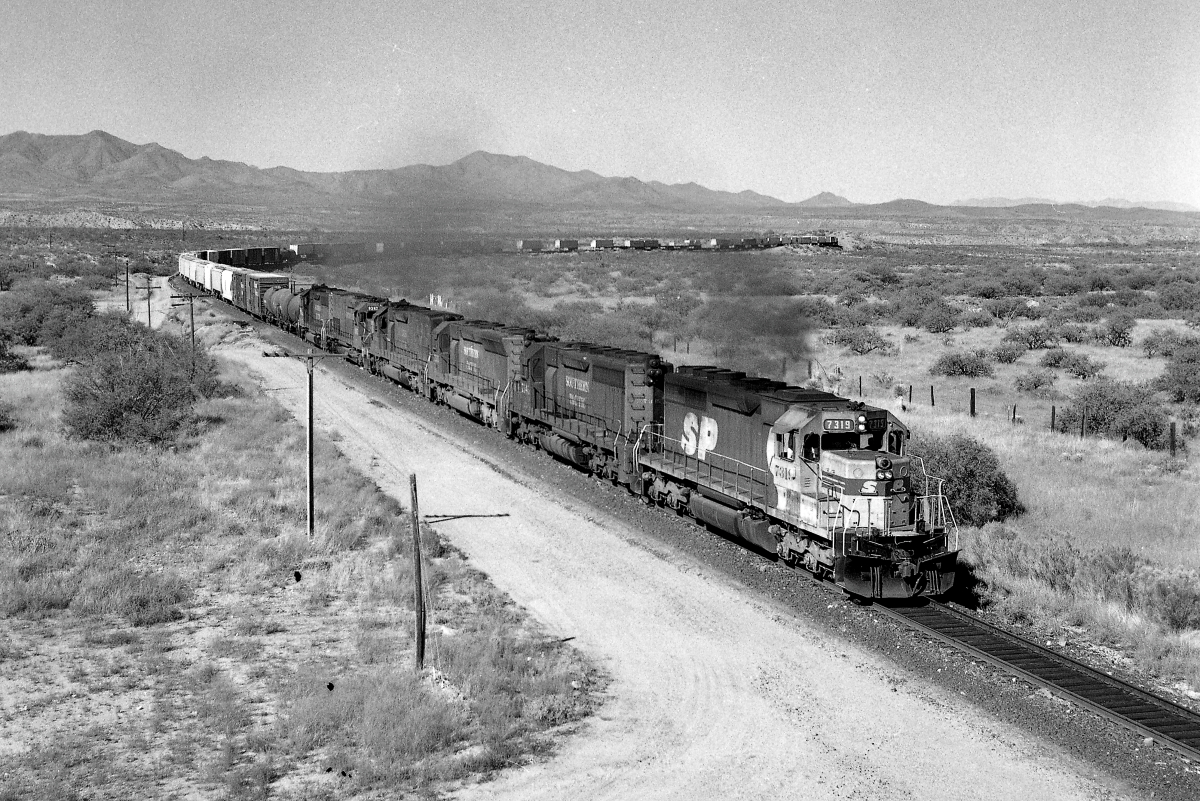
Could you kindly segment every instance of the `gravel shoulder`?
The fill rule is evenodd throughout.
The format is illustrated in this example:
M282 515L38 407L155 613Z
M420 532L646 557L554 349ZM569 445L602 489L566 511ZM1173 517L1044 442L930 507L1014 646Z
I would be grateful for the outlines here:
M1092 725L1078 712L1055 718L1060 701L1039 701L1028 687L1014 687L1009 696L1027 700L1041 723L999 719L988 712L1007 701L1003 688L982 699L968 696L965 686L1006 680L819 590L785 570L703 531L637 505L633 500L438 409L418 411L415 401L331 360L318 371L317 425L337 432L343 452L386 491L405 500L409 471L419 475L423 515L450 518L436 524L495 584L603 667L612 679L608 698L596 717L563 743L554 757L458 790L461 798L908 798L1119 798L1148 796L1149 777L1128 770L1118 776L1094 766L1106 763L1073 739L1036 736L1059 725ZM252 368L294 414L304 416L304 367L290 359L261 359L261 343L252 336L217 347L217 351ZM934 670L932 660L940 660L956 681L925 680Z

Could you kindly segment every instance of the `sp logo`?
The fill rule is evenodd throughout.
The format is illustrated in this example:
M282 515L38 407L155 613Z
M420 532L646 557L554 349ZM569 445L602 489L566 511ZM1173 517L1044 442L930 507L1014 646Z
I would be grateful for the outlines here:
M714 419L707 417L697 418L696 414L689 412L684 416L681 444L686 454L690 456L694 455L703 461L707 453L715 449L718 437L718 425Z

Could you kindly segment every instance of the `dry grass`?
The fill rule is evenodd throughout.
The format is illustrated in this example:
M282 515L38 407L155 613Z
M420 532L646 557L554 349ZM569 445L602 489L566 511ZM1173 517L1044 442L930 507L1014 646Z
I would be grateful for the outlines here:
M318 438L317 537L304 537L303 429L243 376L225 375L248 394L201 404L201 431L172 450L113 448L71 440L60 434L58 388L63 371L45 364L35 373L0 377L0 398L17 408L18 427L0 435L0 662L5 697L0 702L0 770L4 799L94 796L344 797L375 789L427 791L439 782L493 769L545 748L544 731L590 712L595 676L571 649L545 638L432 530L423 531L434 612L426 675L411 672L413 590L403 509L347 465L330 442Z

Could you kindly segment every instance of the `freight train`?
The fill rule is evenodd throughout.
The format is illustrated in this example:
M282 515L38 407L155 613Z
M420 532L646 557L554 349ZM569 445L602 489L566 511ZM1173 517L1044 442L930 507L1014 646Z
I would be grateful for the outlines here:
M717 367L673 366L658 355L582 342L564 342L535 330L467 318L460 314L321 285L299 287L286 275L234 265L270 264L250 249L227 265L211 260L212 251L180 254L178 273L189 284L362 367L519 441L529 443L582 470L625 487L646 502L692 518L792 566L800 566L861 598L899 598L945 594L953 585L958 550L957 531L939 480L927 475L919 459L906 452L909 430L889 411L828 393Z

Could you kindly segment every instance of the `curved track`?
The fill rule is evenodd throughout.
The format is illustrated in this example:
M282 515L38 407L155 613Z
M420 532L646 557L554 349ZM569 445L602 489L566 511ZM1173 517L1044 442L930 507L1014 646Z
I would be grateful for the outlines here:
M938 602L903 607L876 605L876 609L912 627L1031 682L1060 693L1079 705L1123 726L1149 737L1191 759L1200 760L1200 715L1090 667L1078 661L1040 646Z

